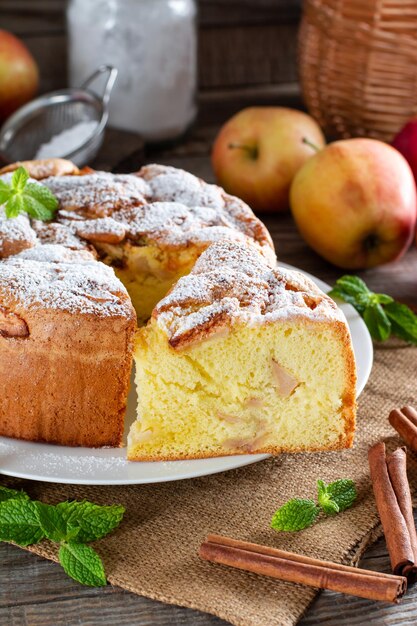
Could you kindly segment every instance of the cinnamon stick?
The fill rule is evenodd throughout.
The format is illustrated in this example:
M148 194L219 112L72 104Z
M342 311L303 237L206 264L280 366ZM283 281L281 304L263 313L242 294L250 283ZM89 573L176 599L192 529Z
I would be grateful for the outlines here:
M405 577L369 571L325 561L272 548L216 535L209 535L200 548L200 557L211 562L225 565L290 582L298 583L322 589L327 589L369 599L397 603L406 591L408 581Z
M417 452L417 411L411 406L406 406L401 409L396 409L392 410L389 416L389 422L409 447L413 451Z
M394 574L407 576L411 579L415 579L417 572L417 537L412 512L411 495L406 472L406 453L405 448L400 448L386 458L385 444L380 442L370 448L368 454L372 483L378 510L386 540L392 568Z
M386 458L390 480L397 498L398 504L406 524L409 538L414 557L412 565L407 565L400 574L407 576L410 581L414 582L417 578L417 536L413 514L412 500L409 485L407 478L406 459L406 449L403 447L396 450Z

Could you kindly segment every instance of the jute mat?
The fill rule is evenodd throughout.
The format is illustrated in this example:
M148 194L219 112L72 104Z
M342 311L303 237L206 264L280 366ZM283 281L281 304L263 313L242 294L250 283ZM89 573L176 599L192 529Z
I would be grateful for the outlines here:
M392 407L417 403L417 349L397 344L376 348L373 372L359 403L357 438L353 449L337 453L285 455L244 468L209 477L159 485L117 487L86 487L18 481L32 496L51 503L69 498L87 499L103 504L122 503L126 508L125 520L117 531L94 545L104 560L109 582L136 593L169 603L190 607L211 613L240 626L290 626L298 621L317 593L314 589L266 578L201 561L196 554L207 533L217 533L347 564L355 563L369 542L379 536L380 528L369 478L367 455L368 446L380 439L386 440L389 448L400 443L386 418ZM334 518L321 519L315 526L299 533L276 533L269 528L270 519L277 506L293 496L310 497L315 496L315 485L318 478L328 481L348 477L355 479L359 492L358 501L353 508ZM29 549L39 555L56 561L55 549L46 543ZM417 466L414 456L409 455L409 474L416 477L412 485L414 491L417 486Z

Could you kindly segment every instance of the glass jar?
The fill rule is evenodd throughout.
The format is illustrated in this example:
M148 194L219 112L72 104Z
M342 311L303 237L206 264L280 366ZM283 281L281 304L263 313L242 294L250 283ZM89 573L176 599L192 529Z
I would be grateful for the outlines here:
M77 88L99 65L108 64L115 66L119 72L110 103L109 124L115 127L140 133L146 141L154 142L174 139L181 135L194 120L196 113L197 48L196 41L196 6L193 0L70 0L67 12L69 47L69 65L70 85Z

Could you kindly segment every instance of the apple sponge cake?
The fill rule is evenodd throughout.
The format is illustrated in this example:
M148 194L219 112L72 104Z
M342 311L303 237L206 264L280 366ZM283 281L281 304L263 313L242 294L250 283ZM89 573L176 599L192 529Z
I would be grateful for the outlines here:
M343 315L336 305L309 280L297 272L272 268L261 254L252 246L231 242L217 242L202 254L189 275L180 279L167 296L155 307L150 323L139 332L135 352L138 398L138 418L131 428L128 439L128 459L140 461L186 459L250 453L272 453L342 449L352 445L355 422L355 364L349 331Z
M72 446L119 446L121 442L132 359L133 340L136 327L135 313L125 289L109 267L95 260L94 255L85 250L72 250L58 244L36 245L0 262L0 377L2 391L0 395L0 435L35 441L42 441Z

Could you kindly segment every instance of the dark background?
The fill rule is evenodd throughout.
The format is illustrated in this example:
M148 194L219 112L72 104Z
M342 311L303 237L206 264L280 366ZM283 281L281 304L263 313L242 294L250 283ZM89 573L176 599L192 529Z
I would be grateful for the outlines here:
M201 113L205 121L218 120L221 107L221 116L228 116L246 104L284 104L293 105L300 102L296 64L297 30L301 14L301 0L197 0L199 12L198 22L199 32L199 98ZM65 19L66 0L0 0L0 28L10 31L23 39L39 64L41 81L40 91L44 92L67 86L66 24Z

